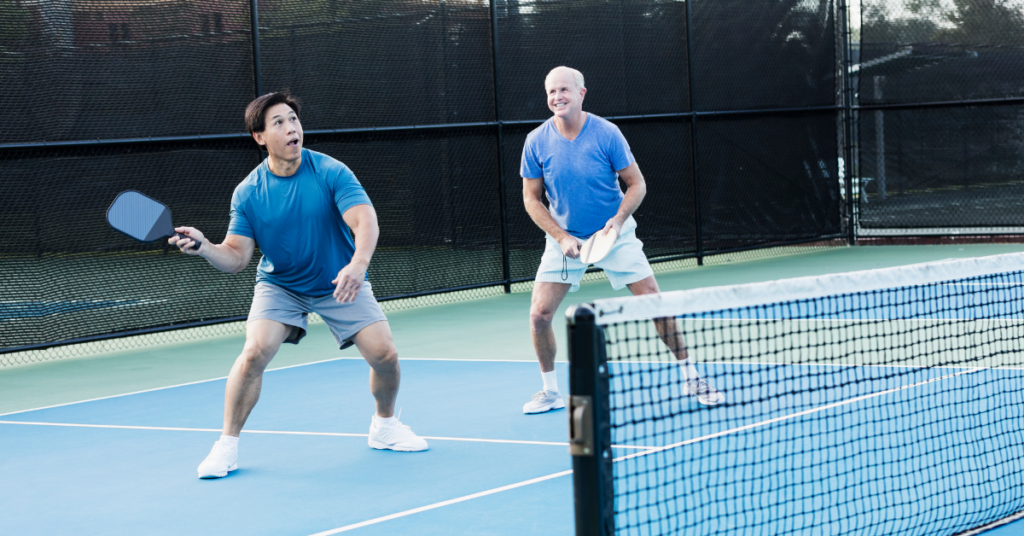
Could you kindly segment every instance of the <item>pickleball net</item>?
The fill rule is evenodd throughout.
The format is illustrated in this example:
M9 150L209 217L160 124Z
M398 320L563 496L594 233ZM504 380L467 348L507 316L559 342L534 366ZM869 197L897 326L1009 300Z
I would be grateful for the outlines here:
M1024 508L1024 253L875 270L603 300L570 308L568 313L571 393L569 408L578 534L957 534L1012 518ZM708 408L683 392L684 371L665 342L681 334L698 372L726 395L725 403ZM672 317L659 334L654 319Z

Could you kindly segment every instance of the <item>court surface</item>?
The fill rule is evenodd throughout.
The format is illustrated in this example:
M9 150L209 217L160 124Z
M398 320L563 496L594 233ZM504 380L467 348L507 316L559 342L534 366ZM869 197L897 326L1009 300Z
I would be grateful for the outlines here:
M242 345L239 336L0 369L0 532L14 534L328 534L343 530L358 534L573 534L571 460L567 452L567 417L564 410L533 416L522 415L521 406L541 385L528 336L528 292L389 313L402 361L401 419L431 443L426 453L375 451L365 444L373 403L368 391L366 365L352 350L336 351L324 325L313 325L303 345L285 348L265 376L263 394L241 437L239 470L222 480L200 481L194 471L220 432L225 373ZM1021 245L840 248L779 258L753 259L657 274L663 290L748 282L1024 250ZM723 431L710 425L710 412L730 412L725 421L738 427L759 423L757 404L729 405L681 415L676 439L693 439ZM560 348L558 368L563 393L568 391L562 313L568 304L617 295L605 281L595 281L568 297L555 319ZM702 375L723 378L722 391L743 392L721 368L743 366L777 370L783 379L790 365L697 363ZM938 377L963 371L932 369L900 376L897 381L938 389ZM1019 385L1019 371L999 370L963 373L995 375L987 385ZM768 419L806 410L807 400L787 407L785 398L776 397ZM835 401L850 400L851 393L823 390L813 404L823 412ZM654 446L621 441L615 456L641 455ZM856 384L868 394L893 388L891 377ZM1016 523L986 533L995 535L1024 534L1024 525ZM657 463L658 455L634 457L632 463ZM695 448L708 452L713 441L698 441ZM866 367L850 367L849 374L865 374ZM913 395L904 389L894 396Z

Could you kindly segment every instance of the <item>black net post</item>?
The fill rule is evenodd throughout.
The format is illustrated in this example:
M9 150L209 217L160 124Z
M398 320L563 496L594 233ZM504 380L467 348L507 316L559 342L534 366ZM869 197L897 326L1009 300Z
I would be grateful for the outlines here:
M570 424L570 453L572 457L576 534L580 536L609 536L614 534L614 511L612 477L613 455L611 451L609 408L609 378L603 334L595 322L595 311L588 303L571 307L566 311L570 368L570 394L568 408Z

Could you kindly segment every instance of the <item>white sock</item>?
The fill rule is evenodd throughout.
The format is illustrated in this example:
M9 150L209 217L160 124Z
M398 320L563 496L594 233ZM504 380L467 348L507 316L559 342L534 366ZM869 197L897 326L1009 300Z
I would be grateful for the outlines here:
M542 377L544 390L555 393L559 392L556 375L556 371L554 370L548 372L542 372Z
M397 422L397 418L394 416L386 418L381 417L374 414L373 419L380 425L389 425L393 424Z
M680 366L684 377L686 381L698 380L700 377L696 369L689 359L679 361Z
M223 433L220 437L219 442L223 445L230 448L236 448L237 450L238 445L239 437L235 436L223 435Z

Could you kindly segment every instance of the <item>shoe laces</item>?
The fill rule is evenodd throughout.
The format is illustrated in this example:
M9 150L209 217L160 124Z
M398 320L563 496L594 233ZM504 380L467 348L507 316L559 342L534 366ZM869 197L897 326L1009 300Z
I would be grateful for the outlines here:
M696 380L692 380L688 382L691 391L698 396L703 395L711 394L714 390L707 381L705 378L700 378Z
M400 421L400 417L402 409L403 408L399 408L394 417L395 421L391 424L385 424L377 425L383 428L411 430L410 426L404 424Z
M709 395L717 391L703 378L698 380L697 391L698 395Z
M548 398L550 398L549 397L547 393L549 392L545 390L541 390L533 395L532 400L537 401L542 401Z

